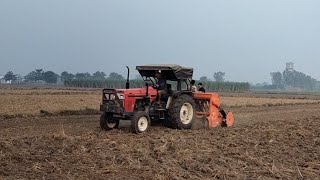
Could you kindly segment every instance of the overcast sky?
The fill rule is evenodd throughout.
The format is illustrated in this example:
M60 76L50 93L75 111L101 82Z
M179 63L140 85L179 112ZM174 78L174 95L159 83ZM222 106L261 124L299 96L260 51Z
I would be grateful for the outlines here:
M126 75L125 64L134 69L136 65L152 63L174 63L194 68L194 74L196 79L203 75L212 78L214 71L224 71L228 81L270 82L270 71L284 71L286 61L291 61L295 63L295 68L320 80L320 0L160 0L53 0L0 0L0 74L4 74L10 70L23 75L37 68L54 71L59 73L63 71L76 72L88 72L103 71L108 74L113 71Z

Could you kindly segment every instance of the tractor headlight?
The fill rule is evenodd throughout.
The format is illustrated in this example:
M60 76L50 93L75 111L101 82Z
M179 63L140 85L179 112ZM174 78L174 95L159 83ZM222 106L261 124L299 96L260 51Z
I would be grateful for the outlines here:
M124 94L118 94L118 98L121 100L125 99L124 98Z
M104 94L104 100L115 100L115 97L117 97L113 94Z
M113 94L110 94L110 100L115 100L116 98L117 97Z

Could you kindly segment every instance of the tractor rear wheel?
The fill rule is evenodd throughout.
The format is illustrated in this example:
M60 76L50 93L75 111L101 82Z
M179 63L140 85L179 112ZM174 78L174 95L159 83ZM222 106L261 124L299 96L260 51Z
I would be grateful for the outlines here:
M149 128L151 124L151 121L149 115L144 111L137 111L133 116L131 120L131 131L134 133L141 133L146 132Z
M182 95L176 98L175 98L170 109L169 110L169 116L173 125L174 125L174 128L181 129L191 129L193 123L196 116L195 108L196 108L195 102L191 96L187 95Z
M101 129L106 130L106 131L114 129L119 127L119 124L120 120L118 119L113 119L112 115L108 114L104 112L104 113L101 114L100 119L100 125Z

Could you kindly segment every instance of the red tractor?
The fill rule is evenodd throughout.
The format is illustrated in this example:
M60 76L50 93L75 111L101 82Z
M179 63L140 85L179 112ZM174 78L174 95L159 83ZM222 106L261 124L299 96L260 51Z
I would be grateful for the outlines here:
M184 67L177 65L145 65L136 67L145 82L145 88L129 89L129 67L126 89L103 89L103 93L102 102L100 106L101 115L100 122L101 129L108 130L118 128L120 120L127 120L131 121L131 128L133 133L142 133L148 130L152 121L161 121L165 126L178 129L190 129L197 118L206 120L207 126L212 128L220 125L226 127L232 126L234 122L233 114L231 112L227 113L220 107L220 103L219 96L214 93L192 93L190 84L193 73L193 69ZM165 90L160 99L159 90L157 85L158 81L156 77L161 71L161 78L165 80Z

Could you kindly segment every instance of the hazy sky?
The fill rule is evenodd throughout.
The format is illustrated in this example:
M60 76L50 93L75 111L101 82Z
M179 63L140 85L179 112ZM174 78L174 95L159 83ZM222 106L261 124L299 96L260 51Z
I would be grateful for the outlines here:
M152 63L176 63L194 68L195 78L205 75L212 78L214 71L226 71L226 78L231 81L270 82L270 71L283 71L286 62L291 61L295 63L295 68L320 80L320 0L160 0L56 0L0 0L0 74L4 74L10 70L23 75L37 68L54 71L60 73L65 70L73 73L78 72L88 72L92 73L98 70L108 73L114 71L126 75L125 64L134 69L136 65Z

